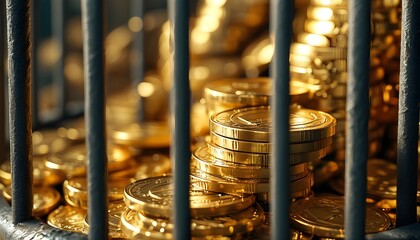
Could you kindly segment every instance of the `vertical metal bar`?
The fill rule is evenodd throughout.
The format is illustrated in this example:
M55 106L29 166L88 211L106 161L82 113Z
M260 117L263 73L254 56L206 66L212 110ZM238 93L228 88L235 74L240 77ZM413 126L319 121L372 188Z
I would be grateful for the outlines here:
M174 239L190 239L190 218L189 201L190 159L191 155L190 150L190 99L189 76L189 0L168 0L169 12L171 27L171 45L173 48L173 84L171 92L172 136L171 157L173 165L174 189L174 221L175 225L174 234Z
M131 13L131 17L136 17L141 19L141 23L142 25L139 31L133 33L133 55L131 67L131 77L132 83L135 88L143 81L144 75L144 21L143 17L144 7L144 0L131 0L130 5ZM137 117L140 122L144 122L145 116L144 103L142 97L140 96L138 111L138 115Z
M402 0L402 24L400 69L398 130L397 147L398 145L397 156L398 173L397 180L397 226L407 225L416 222L416 205L418 157L417 148L418 144L419 116L419 110L420 94L419 90L420 62L420 1Z
M9 93L9 116L10 138L11 171L12 175L12 215L14 223L19 223L31 218L33 202L32 189L32 141L31 134L32 130L31 119L31 90L30 67L31 62L30 49L30 1L7 0L6 3L8 46Z
M105 101L104 90L105 92L104 55L104 5L104 0L82 0L82 13L84 52L85 76L85 110L87 135L88 169L88 217L90 228L89 235L89 239L108 239L107 190L107 166L106 143L105 120Z
M5 28L6 26L5 1L0 1L0 159L0 163L4 161L7 158L6 153L6 143L5 139L6 135L5 106L5 90L7 79L5 75L5 45L6 33Z
M345 177L345 227L346 239L364 239L365 223L366 173L367 169L368 147L369 95L370 49L370 10L371 2L366 0L349 0L349 30L348 53L348 72L347 95L346 109L347 113L346 146Z
M58 61L54 68L53 75L53 82L58 93L57 105L58 113L59 117L65 117L66 111L65 105L66 97L66 84L64 74L65 47L65 24L66 12L64 11L65 7L65 0L55 0L51 2L52 6L52 34L54 38L58 45L58 48L60 52Z
M289 159L289 106L290 102L289 89L290 74L289 65L289 59L290 47L292 36L293 0L270 0L270 34L275 48L270 70L273 80L273 96L271 104L273 131L272 138L273 148L272 157L270 161L271 167L271 185L270 185L272 216L272 239L289 239L289 217L288 212L290 199L289 196L289 162L283 159Z
M31 62L31 68L32 90L32 124L34 128L37 128L38 122L38 104L39 100L38 97L39 91L38 86L38 82L37 80L39 76L39 65L37 60L38 48L39 44L38 43L39 36L38 34L39 24L38 26L39 20L39 0L31 0L31 17L30 21L31 33L31 46L32 50L31 51L32 55L31 58L35 60Z

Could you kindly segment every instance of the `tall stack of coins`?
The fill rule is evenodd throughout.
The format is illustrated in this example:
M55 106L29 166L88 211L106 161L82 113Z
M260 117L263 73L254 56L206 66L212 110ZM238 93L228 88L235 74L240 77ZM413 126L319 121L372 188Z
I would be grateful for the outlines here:
M291 76L304 82L310 84L315 91L315 99L313 108L330 113L337 119L337 132L335 144L335 153L334 158L337 160L344 160L345 154L344 148L345 144L346 103L347 83L347 50L348 28L348 14L347 1L326 1L312 0L310 5L307 10L307 18L305 22L304 32L297 34L297 42L293 43L290 50ZM371 60L370 91L371 109L375 109L382 106L382 92L383 86L384 70L376 55L372 53ZM370 156L379 151L384 130L378 123L376 119L372 117L369 123L369 130Z
M206 191L191 186L190 197L191 221L191 234L193 238L218 239L238 239L253 231L259 227L265 219L263 208L255 203L255 195L248 195L238 196ZM122 231L127 237L137 239L172 239L174 226L171 218L173 209L173 182L172 177L167 176L143 179L130 184L125 188L124 195L124 200L127 207L123 211L121 217L121 227Z
M196 149L193 154L191 176L195 186L211 191L233 194L247 194L260 193L260 198L269 192L269 160L272 147L270 140L271 124L270 107L266 106L242 108L224 111L213 115L210 119L210 141L207 146ZM288 160L290 164L290 172L291 198L299 198L308 196L312 193L313 176L309 166L309 162L316 162L327 154L328 148L332 145L335 132L336 121L331 115L318 111L306 109L292 108L290 119L290 156ZM268 200L267 195L264 200Z
M391 160L396 161L396 155L397 124L398 102L399 80L400 55L401 37L401 1L381 1L372 1L372 17L373 31L372 53L378 56L380 63L385 68L385 86L383 86L383 103L379 108L375 109L375 116L381 123L386 126L386 133L384 143L384 157Z

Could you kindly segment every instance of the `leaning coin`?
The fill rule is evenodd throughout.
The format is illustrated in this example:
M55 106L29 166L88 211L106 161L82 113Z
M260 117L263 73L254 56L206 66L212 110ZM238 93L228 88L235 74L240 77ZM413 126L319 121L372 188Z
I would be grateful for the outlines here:
M49 214L47 220L47 224L53 227L64 230L75 232L84 233L84 219L87 211L67 205L65 206L61 206Z
M173 180L171 176L165 176L161 177L155 177L136 181L130 184L125 188L124 199L126 203L130 208L149 215L168 218L172 216L173 192ZM250 195L242 196L235 196L221 193L205 191L194 187L194 183L192 182L193 189L190 192L190 205L191 215L195 217L204 216L217 216L226 215L246 208L253 204L255 200L255 196Z

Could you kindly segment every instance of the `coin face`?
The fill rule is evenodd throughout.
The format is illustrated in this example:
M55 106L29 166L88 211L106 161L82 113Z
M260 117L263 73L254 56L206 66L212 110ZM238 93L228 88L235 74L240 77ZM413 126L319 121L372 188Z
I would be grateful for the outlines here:
M292 205L289 212L292 225L297 229L314 235L319 237L340 238L344 238L344 197L313 197L296 201ZM391 226L390 218L380 209L372 207L367 207L366 209L365 230L366 234L378 232L386 230Z
M60 229L75 232L84 233L84 219L87 211L67 205L65 206L61 206L49 214L47 220L48 225Z
M140 180L132 183L125 188L125 202L130 208L149 215L168 218L172 217L173 191L173 181L171 176L166 176L164 177L157 177ZM192 216L217 216L224 215L241 210L253 204L255 200L255 196L248 195L243 197L220 193L205 191L193 187L190 193L190 207Z
M246 108L230 110L213 115L210 120L210 130L213 132L226 137L237 139L252 141L269 142L272 130L271 113L270 107L256 107L252 108ZM335 130L336 122L335 118L328 114L320 111L305 109L294 109L290 114L290 142L295 143L319 140L335 135Z

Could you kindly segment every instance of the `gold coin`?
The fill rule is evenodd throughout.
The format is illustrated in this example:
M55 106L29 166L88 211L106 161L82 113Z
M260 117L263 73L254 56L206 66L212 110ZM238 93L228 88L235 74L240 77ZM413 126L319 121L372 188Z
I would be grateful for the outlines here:
M194 151L191 160L193 161L190 163L200 170L206 172L210 174L227 178L242 178L246 179L251 178L269 178L270 174L269 168L259 165L250 165L238 164L221 160L216 158L209 154L208 147L201 147ZM306 169L309 171L308 166Z
M84 144L79 144L68 148L64 151L59 153L48 156L45 160L45 165L51 169L60 170L64 172L68 178L85 176L87 168L87 150ZM107 151L108 171L112 172L115 171L121 170L126 168L129 162L128 160L131 158L131 152L126 148L121 146L111 145L107 145Z
M191 236L196 237L224 236L233 236L239 233L250 232L259 227L259 226L265 219L264 211L260 205L256 204L246 209L226 216L214 217L204 217L193 219L191 219ZM142 229L150 230L151 229L167 233L173 233L174 226L171 220L162 218L155 218L149 217L139 212L137 221L142 223Z
M241 79L228 79L209 82L204 89L204 95L207 103L235 103L237 107L255 106L264 105L269 105L272 92L272 80L269 78L245 78ZM309 97L309 89L307 88L301 83L292 80L290 83L290 90L291 102L301 102Z
M347 22L348 20L348 8L344 7L343 8L335 7L325 7L310 6L307 10L307 18L310 19L322 21L332 21Z
M167 175L171 173L171 161L168 155L163 154L155 153L157 154L145 155L140 155L139 158L138 166L136 169L135 178L136 180L143 179L151 177L155 177L160 176Z
M348 25L347 21L341 22L337 21L325 20L322 21L318 20L311 20L307 19L305 22L305 30L310 33L321 34L329 37L333 37L337 35L347 35L348 33Z
M294 228L314 235L319 237L338 238L344 238L344 198L340 197L313 197L296 201L291 205L289 215L291 220L291 224ZM388 216L382 210L372 207L367 207L366 209L365 230L366 234L378 232L387 230L391 226L391 222Z
M67 205L60 207L49 214L47 220L48 225L59 229L64 230L75 232L84 233L84 223L83 225L85 214L86 216L86 211L78 208Z
M246 108L230 110L213 115L210 119L210 129L212 132L227 138L263 142L269 142L272 129L271 114L271 107L254 107L252 108ZM303 109L296 109L291 111L289 119L290 124L289 131L290 136L289 138L291 143L299 143L325 139L334 135L336 120L329 114L315 110Z
M137 171L137 168L139 165L136 160L135 160L132 158L128 160L127 168L125 169L120 170L112 172L108 174L108 179L114 179L129 178L133 178L135 175Z
M217 134L211 133L211 138L213 142L217 145L231 150L244 152L263 153L270 153L273 146L272 143L243 141L224 137ZM292 143L288 146L290 146L290 153L294 154L307 152L311 152L325 148L333 143L333 137L329 137L320 140L308 142L298 143Z
M109 203L108 208L108 237L111 239L129 239L128 237L123 234L121 227L121 216L123 212L126 208L124 201L120 200L122 201L113 202ZM87 233L89 232L89 227L88 216L87 213L84 219L84 232Z
M67 180L63 183L63 187L64 197L67 203L73 206L81 208L86 210L88 207L88 187L86 178L74 178ZM122 200L124 196L124 189L131 181L127 178L125 179L110 179L108 182L108 199L110 202L115 201Z
M214 176L206 173L197 169L191 168L191 184L196 187L203 190L208 191L217 192L221 192L238 195L258 193L265 192L269 192L269 184L268 179L228 179Z
M164 148L169 147L170 143L170 131L169 127L166 123L158 122L149 123L135 124L131 124L125 127L117 128L113 130L111 137L113 142L117 144L126 145L137 148Z
M260 165L264 166L268 166L272 154L260 153L251 153L235 151L224 148L218 146L212 142L208 142L208 147L209 153L213 156L222 160L240 164ZM292 165L312 161L316 161L326 156L328 152L328 148L325 148L314 151L294 154L289 154L289 163Z
M164 217L168 218L172 216L173 192L173 180L171 176L165 176L163 177L155 177L136 181L130 184L125 188L124 197L126 203L130 208L151 216ZM213 192L202 191L202 190L193 187L190 193L190 208L192 217L207 216L217 216L226 215L246 208L253 204L255 200L255 196L250 195L241 197ZM194 186L193 179L191 185Z
M373 0L372 3L372 9L376 9L389 8L401 7L401 0Z
M293 43L290 47L290 53L296 54L299 55L312 57L316 57L322 60L347 59L347 48L343 48L321 47L316 47L305 44L299 43ZM315 32L315 34L320 34L322 33Z
M386 161L382 159L369 159L367 167L367 192L370 196L382 199L396 199L397 189L397 165L393 163ZM420 190L417 191L417 201L420 202ZM418 189L420 188L420 185L418 185ZM418 178L418 182L420 181Z
M41 217L46 215L49 213L59 205L61 197L58 191L53 188L49 187L33 187L33 216L37 217ZM3 190L3 197L10 202L12 199L12 190L10 185Z
M327 70L330 74L334 74L337 72L343 72L347 71L347 60L344 59L330 60L323 61L319 59L314 59L310 57L299 55L294 54L290 54L290 56L289 60L291 64L292 65L296 67L305 68L313 68L314 74L316 69L323 70Z
M313 173L311 172L310 171L307 175L299 179L293 180L290 181L290 192L292 193L296 193L309 190L314 184Z
M45 166L43 157L33 157L33 186L55 186L61 184L65 178L65 174L61 171L49 169ZM11 185L11 170L10 161L6 160L0 166L0 182L6 185Z
M297 35L297 42L313 46L318 47L331 47L331 44L329 38L323 35L319 34L310 33L304 32L302 32Z
M348 4L348 0L311 0L311 4L313 5L324 6L328 7L329 6L339 6L346 7Z
M164 231L160 232L156 231L155 230L153 226L152 229L144 229L138 213L134 210L128 208L122 213L121 218L121 229L124 235L125 235L131 239L167 239L172 239L172 234ZM159 235L154 234L153 237L152 238L152 233L149 231L153 231L153 233L157 232Z

